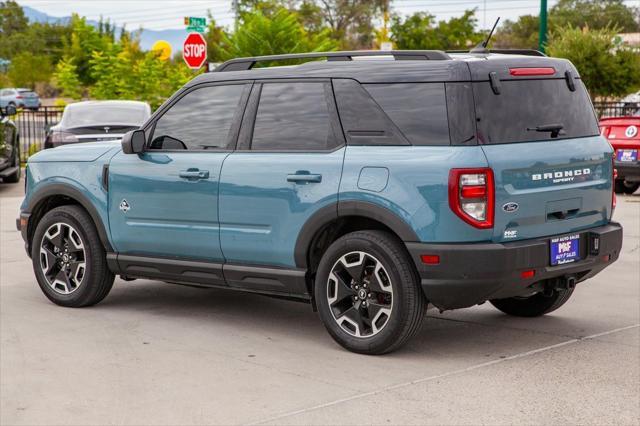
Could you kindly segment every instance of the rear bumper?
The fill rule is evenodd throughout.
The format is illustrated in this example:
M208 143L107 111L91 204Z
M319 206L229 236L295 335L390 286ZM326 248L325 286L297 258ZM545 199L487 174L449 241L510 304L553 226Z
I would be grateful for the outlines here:
M421 285L429 302L442 310L469 307L487 300L520 296L544 290L545 285L557 287L567 283L583 281L595 275L618 258L622 243L622 228L619 223L611 222L610 224L580 232L580 260L570 264L550 266L549 238L545 238L505 243L447 244L406 243L421 278ZM436 265L423 264L420 256L425 254L439 256L440 262ZM535 269L535 276L525 279L521 277L522 271Z

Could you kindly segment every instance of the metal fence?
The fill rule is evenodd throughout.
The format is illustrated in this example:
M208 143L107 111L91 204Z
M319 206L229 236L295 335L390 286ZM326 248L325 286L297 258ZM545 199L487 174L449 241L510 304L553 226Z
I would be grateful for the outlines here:
M18 127L21 141L21 159L24 163L29 156L44 148L44 144L46 133L49 127L59 122L61 119L64 107L49 107L41 107L38 111L24 110L20 111L12 118ZM636 114L640 111L640 102L594 102L594 106L599 117L603 117L624 116Z
M21 161L26 162L30 155L44 148L44 144L46 133L49 127L59 122L61 119L64 107L40 107L37 111L31 110L21 110L12 118L18 129L20 140L20 145Z
M627 116L637 114L640 110L640 102L594 102L594 107L597 113L600 118L610 117Z

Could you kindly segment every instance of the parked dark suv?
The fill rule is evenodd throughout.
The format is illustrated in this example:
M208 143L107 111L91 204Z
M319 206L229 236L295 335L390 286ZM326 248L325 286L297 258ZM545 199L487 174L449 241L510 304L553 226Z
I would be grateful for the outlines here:
M18 128L9 116L16 115L16 108L11 105L4 107L0 107L0 177L4 183L17 183L20 181L21 173L20 143Z
M27 192L18 222L41 289L56 304L77 307L96 304L108 294L116 275L246 291L311 302L334 339L349 350L373 355L400 348L419 328L428 302L441 310L469 307L488 301L506 314L537 317L564 305L578 283L592 277L619 258L622 227L613 221L613 149L599 133L596 116L579 75L570 62L529 52L533 56L489 53L447 53L440 51L394 51L390 52L339 52L230 60L214 72L198 76L176 93L138 130L127 133L121 143L90 143L39 152L28 161ZM316 59L328 59L286 67L254 68L261 61Z

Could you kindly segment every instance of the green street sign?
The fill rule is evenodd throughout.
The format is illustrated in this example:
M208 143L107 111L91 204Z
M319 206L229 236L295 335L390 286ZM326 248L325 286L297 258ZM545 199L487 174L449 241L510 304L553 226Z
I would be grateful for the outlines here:
M206 28L206 18L198 17L184 17L184 25L188 27L185 29L189 32L193 32L204 33Z

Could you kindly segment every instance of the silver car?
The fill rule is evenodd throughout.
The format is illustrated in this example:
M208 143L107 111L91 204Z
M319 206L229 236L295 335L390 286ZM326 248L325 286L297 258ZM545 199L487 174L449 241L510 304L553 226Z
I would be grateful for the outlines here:
M27 108L33 110L37 110L41 107L41 102L38 94L30 89L24 88L5 88L0 90L0 108L5 108L10 105L14 106L16 108Z

